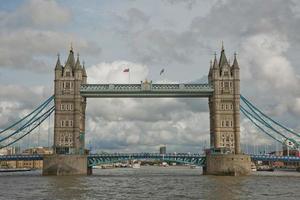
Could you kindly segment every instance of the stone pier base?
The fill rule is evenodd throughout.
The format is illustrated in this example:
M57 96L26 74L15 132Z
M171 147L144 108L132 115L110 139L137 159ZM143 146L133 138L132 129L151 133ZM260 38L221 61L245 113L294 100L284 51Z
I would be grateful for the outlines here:
M89 169L87 163L88 163L87 156L85 155L48 155L50 156L45 156L43 160L43 170L42 174L47 176L48 175L60 176L69 175L87 175L91 174L91 169Z
M206 175L217 175L238 176L249 175L251 172L251 160L250 156L246 155L238 154L212 154L210 155L206 155L206 166L203 167L203 174Z

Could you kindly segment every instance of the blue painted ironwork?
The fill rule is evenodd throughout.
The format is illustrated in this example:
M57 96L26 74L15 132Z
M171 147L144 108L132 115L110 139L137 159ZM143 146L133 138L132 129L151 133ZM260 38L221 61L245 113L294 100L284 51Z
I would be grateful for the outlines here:
M55 109L54 106L53 106L45 112L36 118L31 122L25 126L19 129L15 132L14 131L14 135L21 132L23 134L19 136L16 139L12 137L12 135L8 136L10 137L6 137L2 139L1 138L1 142L2 142L7 139L13 139L13 141L9 142L6 144L1 143L0 146L0 149L7 147L15 143L29 134L34 130L42 123L53 113ZM28 130L26 129L27 127L28 129ZM22 132L23 131L25 132Z
M116 153L114 154L96 154L88 155L88 166L93 166L103 164L113 163L125 161L130 160L158 160L172 162L188 164L202 166L205 164L205 157L204 155L196 154L169 154L147 153Z
M110 154L94 154L88 155L88 163L87 163L89 167L97 165L114 163L126 161L131 160L157 160L174 162L194 165L203 166L205 165L205 155L197 154L169 154L147 153L112 153ZM300 157L288 156L263 155L258 155L252 154L250 156L253 161L270 161L293 162L300 162ZM36 154L31 155L10 155L0 156L0 161L11 161L32 160L43 160L44 155Z
M8 127L0 131L0 134L4 133L5 131L9 130L14 127L18 124L22 122L29 117L35 113L46 107L54 98L54 95L53 95L50 97L44 102L34 110L30 113L21 119L14 123Z
M300 134L287 127L276 121L271 118L265 114L259 109L256 107L243 96L241 94L240 97L241 98L243 102L245 102L248 107L253 109L256 111L252 111L256 113L257 112L275 124L292 134L298 137L300 137Z
M38 154L34 154L32 155L10 155L0 156L0 161L21 161L26 160L24 161L33 160L43 160L43 155Z
M278 126L281 128L283 127L277 124L279 123L276 122L274 126L273 122L275 121L268 120L272 118L270 118L257 109L257 108L241 95L241 99L243 103L244 102L247 107L247 109L241 105L240 108L241 112L260 130L275 140L286 146L290 147L292 149L299 149L300 147L300 142L296 141L298 140L292 137L295 137L295 133L294 136L284 131L285 130L287 130L287 128L283 130L279 129L278 130Z
M300 157L290 156L283 156L267 155L250 155L252 160L255 161L272 161L289 162L300 162Z
M158 98L171 97L208 97L212 95L214 90L211 84L153 84L150 82L145 81L140 84L87 84L81 85L80 92L82 97L90 97L105 98L118 97L127 98L125 97L146 98L150 98L154 97Z

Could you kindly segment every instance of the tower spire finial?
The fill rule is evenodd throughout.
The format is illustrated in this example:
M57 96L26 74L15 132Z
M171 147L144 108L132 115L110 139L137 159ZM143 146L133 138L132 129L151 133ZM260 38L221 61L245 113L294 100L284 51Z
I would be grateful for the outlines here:
M70 51L73 51L73 45L71 41L70 47Z

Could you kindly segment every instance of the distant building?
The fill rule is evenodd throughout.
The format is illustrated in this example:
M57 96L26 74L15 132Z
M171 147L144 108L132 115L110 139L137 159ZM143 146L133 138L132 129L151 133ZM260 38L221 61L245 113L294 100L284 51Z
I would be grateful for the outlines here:
M0 166L6 168L23 168L38 169L42 169L43 167L43 161L41 160L22 160L20 161L4 161L0 162ZM53 152L52 148L46 147L39 147L35 148L30 148L23 151L22 154L28 155L37 154L44 155L48 154L52 154ZM10 154L5 154L8 155L12 155Z
M48 147L35 147L37 148L32 148L26 149L21 153L24 154L29 155L36 154L41 154L43 155L48 154L52 154L53 152L52 148Z
M160 147L159 150L160 154L166 154L166 145L164 145Z
M12 146L14 147L7 147L0 149L0 155L10 155L19 154L20 152L20 148L18 147Z

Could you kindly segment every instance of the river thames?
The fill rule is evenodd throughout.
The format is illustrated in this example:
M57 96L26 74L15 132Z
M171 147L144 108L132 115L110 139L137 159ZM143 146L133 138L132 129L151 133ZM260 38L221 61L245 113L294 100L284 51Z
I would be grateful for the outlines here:
M126 168L110 169L93 169L93 176L45 177L41 176L41 171L36 171L17 173L0 173L0 199L32 199L36 200L41 199L54 199L58 200L87 199L171 199L242 199L296 199L300 200L300 173L296 172L281 172L277 171L273 172L254 172L251 176L245 177L202 176L202 169L193 169L181 167L142 167L139 169Z

